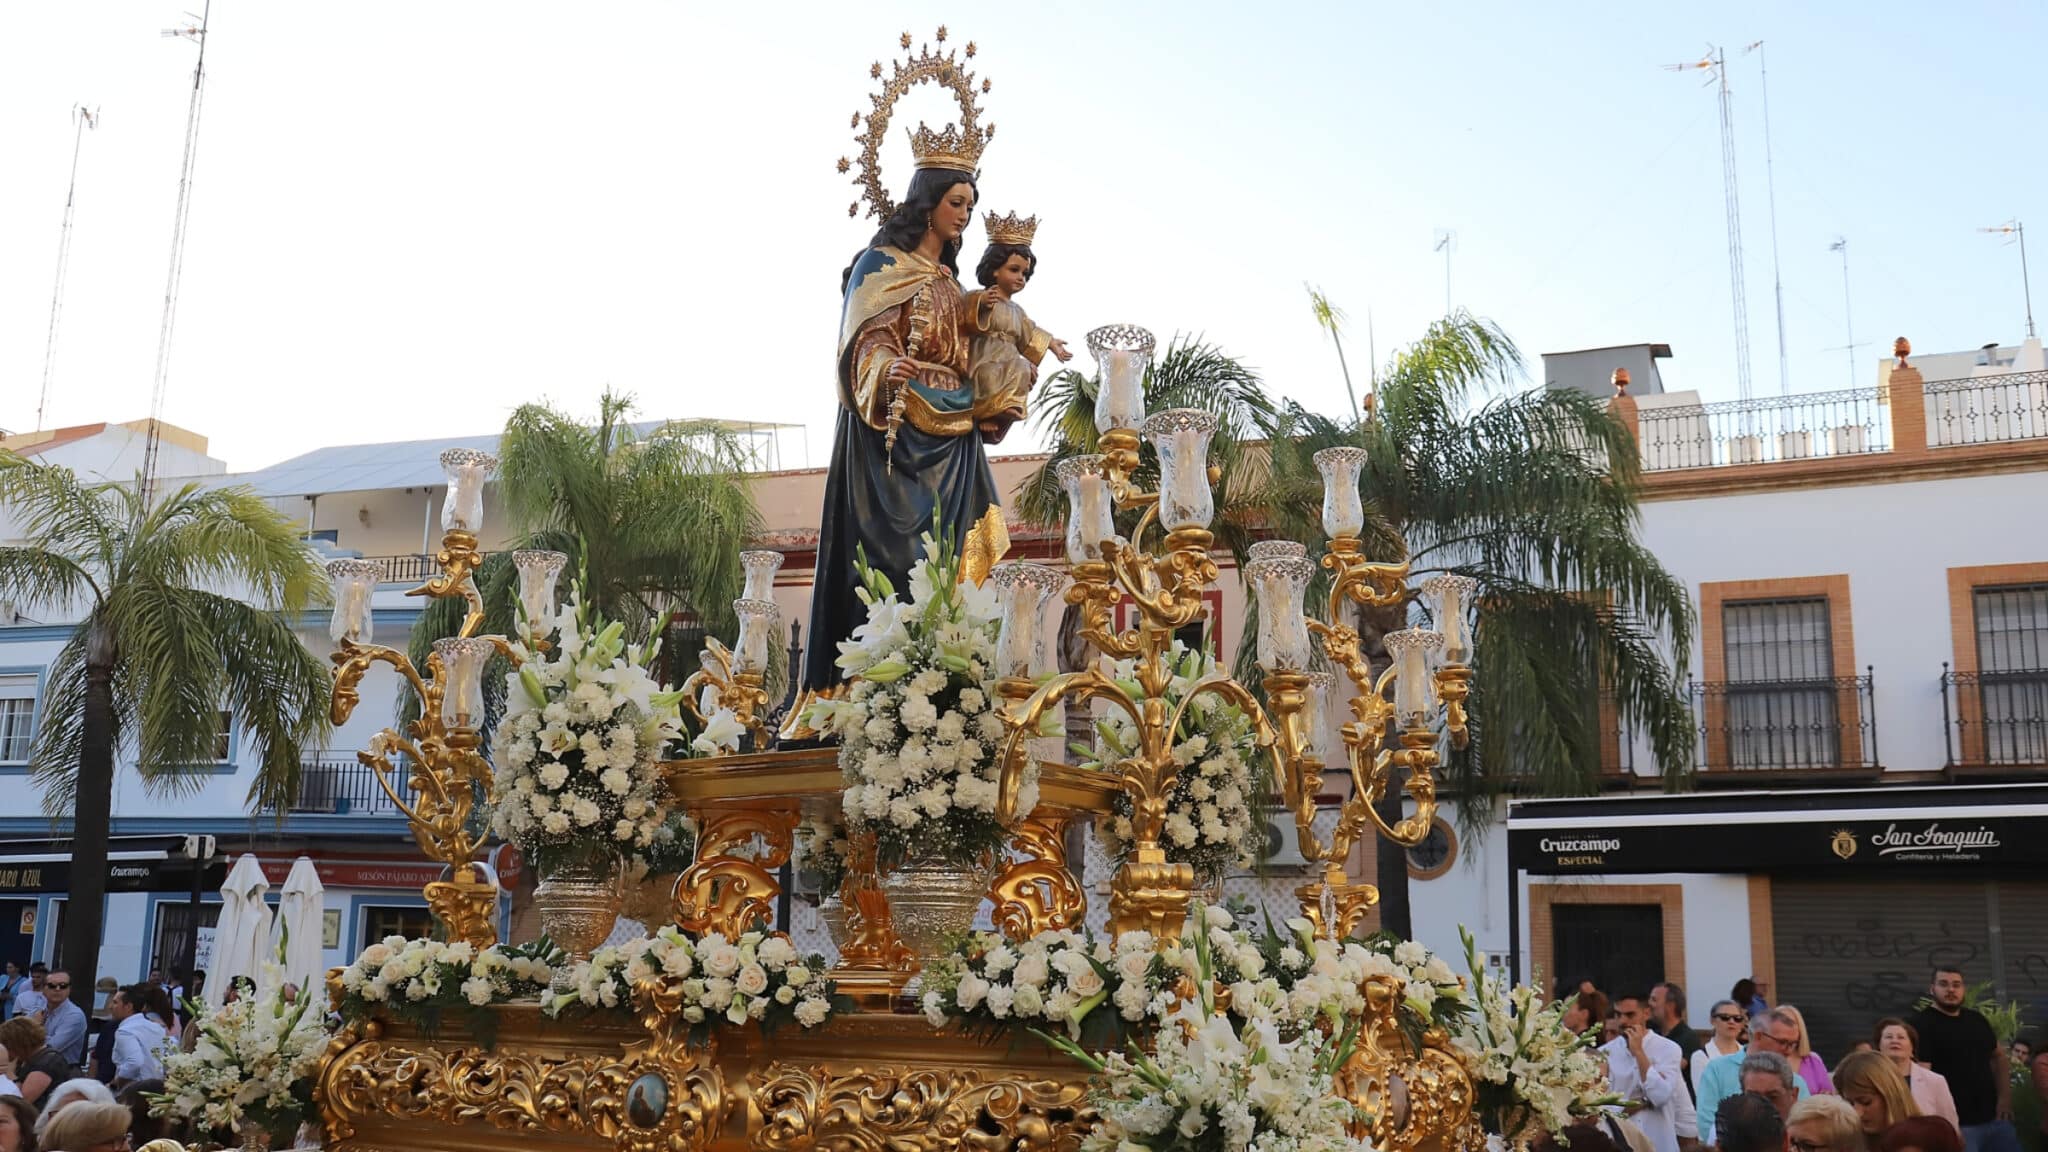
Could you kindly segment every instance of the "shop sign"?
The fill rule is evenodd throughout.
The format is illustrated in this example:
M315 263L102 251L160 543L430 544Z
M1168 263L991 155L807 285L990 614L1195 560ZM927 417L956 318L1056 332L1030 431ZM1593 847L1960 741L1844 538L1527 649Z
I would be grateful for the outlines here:
M117 860L108 863L106 884L107 892L166 892L189 891L192 883L191 863L182 857L156 860ZM72 864L68 860L19 863L0 858L0 894L23 893L68 893L72 886ZM225 881L227 866L223 860L207 864L201 883L202 889L216 889Z
M314 860L316 872L324 888L418 890L427 884L441 879L446 870L442 864L416 861L338 861ZM264 873L273 886L280 885L286 880L295 858L274 858L261 861Z
M1511 828L1510 851L1512 866L1534 874L1681 872L1740 872L1786 870L1868 874L1909 867L1956 868L2048 864L2048 818L1955 818L1937 814L1902 819L1846 820L1819 815L1813 821L1779 822L1746 821L1739 812L1708 818L1692 816L1687 823L1549 829Z

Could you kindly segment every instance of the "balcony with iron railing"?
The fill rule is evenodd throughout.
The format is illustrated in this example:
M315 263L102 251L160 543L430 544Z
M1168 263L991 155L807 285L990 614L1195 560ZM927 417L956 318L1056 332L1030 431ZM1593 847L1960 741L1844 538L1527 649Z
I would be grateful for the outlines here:
M1926 412L1927 442L1931 447L2014 442L2048 437L2048 372L2028 371L1928 382L1923 385Z
M366 556L359 558L381 566L380 583L420 584L441 574L441 568L434 554L406 554L391 556ZM487 557L492 553L481 553Z
M384 816L402 820L402 813L378 781L372 769L358 761L351 752L323 751L302 757L300 794L287 812L292 815ZM402 771L393 777L393 785L409 806L417 799L408 774Z
M1874 780L1881 772L1872 694L1874 671L1867 669L1864 676L1813 679L1690 683L1694 716L1699 729L1694 770L1701 786L1753 786L1766 781L1807 780L1834 782Z
M1948 774L1953 777L2031 777L2048 770L2048 669L1987 672L1955 672L1944 663L1941 681L1942 703Z
M1646 407L1640 410L1638 437L1645 472L1763 463L1888 452L1891 446L1890 411L1873 388L1670 407Z

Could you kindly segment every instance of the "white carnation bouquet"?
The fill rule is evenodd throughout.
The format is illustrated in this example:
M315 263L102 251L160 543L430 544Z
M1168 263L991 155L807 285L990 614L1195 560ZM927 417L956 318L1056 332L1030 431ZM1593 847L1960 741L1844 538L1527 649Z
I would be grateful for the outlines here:
M544 875L567 863L636 858L654 846L669 815L659 764L666 746L684 735L677 691L663 691L649 671L660 651L661 626L646 646L624 642L621 622L607 622L581 601L580 583L549 627L560 630L558 644L549 652L530 652L515 646L524 663L507 677L507 706L494 738L495 796L492 831L521 848ZM737 745L742 730L729 711L720 711L690 747L701 755Z
M511 1000L535 998L544 992L566 956L545 937L530 944L479 949L468 943L391 936L369 946L341 973L343 1019L358 1020L382 1012L413 1022L430 1034L450 1011L464 1014L469 1030L488 1045L495 1021L489 1008Z
M1235 1018L1218 1010L1214 990L1222 973L1213 964L1210 932L1191 930L1188 951L1194 959L1193 994L1166 1012L1149 1051L1129 1041L1125 1052L1094 1056L1068 1038L1039 1031L1040 1036L1096 1073L1100 1084L1091 1097L1101 1119L1081 1144L1083 1152L1369 1152L1372 1146L1350 1134L1368 1118L1335 1091L1334 1076L1353 1052L1358 1022L1354 1017L1332 1033L1308 1027L1289 1035L1273 1021ZM1196 907L1197 924L1209 922L1206 910Z
M1460 928L1472 981L1475 1010L1467 1024L1452 1031L1452 1042L1476 1088L1474 1112L1488 1131L1510 1142L1519 1136L1540 1131L1563 1132L1577 1119L1621 1101L1606 1089L1607 1062L1596 1046L1597 1030L1580 1036L1564 1026L1564 1004L1550 1002L1535 988L1525 985L1509 987L1505 980L1489 977L1471 934Z
M785 934L753 931L732 939L715 932L696 937L668 925L649 936L600 949L576 971L573 989L546 1004L550 1016L588 1010L634 1010L636 993L675 998L695 1040L704 1041L719 1021L740 1026L754 1020L768 1031L788 1020L808 1029L822 1024L833 1010L834 986L825 976L822 956L802 957Z
M314 989L302 988L289 998L282 994L283 981L274 969L267 976L268 993L244 995L216 1009L198 1008L198 1039L193 1052L172 1054L164 1059L164 1091L149 1096L152 1115L172 1117L197 1127L223 1143L240 1143L231 1137L257 1129L288 1138L311 1110L311 1081L328 1040Z
M922 560L909 574L909 600L901 599L889 579L861 558L856 562L868 618L840 648L837 664L852 681L847 697L815 704L806 717L813 727L840 740L839 762L846 781L842 810L850 828L876 835L878 863L889 869L916 857L968 868L993 857L1006 840L996 816L1000 769L998 753L1006 735L1000 703L988 689L1000 613L992 591L961 580L952 542L924 535ZM1017 811L1028 814L1037 804L1036 767L1028 768Z
M1253 815L1262 793L1254 769L1260 755L1251 720L1239 709L1211 692L1193 698L1174 737L1171 755L1178 773L1167 797L1161 845L1169 862L1191 864L1203 884L1215 883L1233 869L1247 868L1256 861L1264 824ZM1072 748L1088 767L1113 768L1118 760L1137 754L1141 735L1127 713L1113 707L1096 724L1096 746ZM1165 694L1168 710L1175 709L1197 681L1217 668L1214 658L1174 640L1168 658L1175 672ZM1097 818L1096 830L1111 858L1121 863L1133 847L1130 795L1119 791L1110 812ZM1116 662L1111 673L1134 699L1143 699L1134 659Z
M1084 1021L1112 1018L1126 1027L1162 1017L1172 1005L1172 996L1163 990L1154 937L1143 931L1125 932L1112 943L1069 930L1045 930L1016 945L993 933L973 934L951 955L925 969L922 1005L934 1028L956 1019L971 1031L995 1032L1020 1024L1062 1027L1071 1039L1082 1041ZM1092 1041L1115 1038L1116 1030L1105 1037L1090 1036ZM1106 1005L1109 1011L1096 1018L1095 1010Z

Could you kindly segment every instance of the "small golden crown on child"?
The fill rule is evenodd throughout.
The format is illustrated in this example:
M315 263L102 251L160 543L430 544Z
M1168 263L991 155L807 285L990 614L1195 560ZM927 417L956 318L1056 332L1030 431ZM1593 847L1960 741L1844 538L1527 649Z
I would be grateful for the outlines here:
M990 243L1029 247L1032 242L1039 222L1036 216L1020 218L1013 212L1000 217L989 211L985 217L985 225Z

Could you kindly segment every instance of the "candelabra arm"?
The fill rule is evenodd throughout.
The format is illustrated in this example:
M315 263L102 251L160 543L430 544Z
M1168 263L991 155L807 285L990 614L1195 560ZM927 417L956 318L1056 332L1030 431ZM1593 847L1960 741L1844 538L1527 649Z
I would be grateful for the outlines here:
M336 666L335 683L331 698L330 717L333 724L342 725L348 720L359 700L358 684L373 664L381 662L390 665L406 678L425 708L430 695L438 702L439 693L424 680L407 655L389 647L378 645L359 645L345 638L330 658Z
M1079 702L1104 699L1122 708L1138 726L1143 727L1143 712L1115 682L1095 667L1052 677L1037 689L1015 709L1004 713L1004 722L1009 731L1000 754L1001 772L996 814L999 822L1006 826L1013 825L1023 813L1017 811L1026 759L1021 743L1035 735L1040 721L1049 710L1070 697Z
M1348 743L1355 792L1346 804L1340 821L1359 828L1368 822L1381 835L1405 847L1417 846L1426 838L1436 816L1437 802L1433 771L1439 759L1436 733L1419 725L1400 732L1400 749L1383 749L1376 754L1362 743ZM1377 812L1377 804L1385 796L1395 766L1408 770L1404 789L1415 802L1417 810L1391 825ZM1361 766L1367 755L1373 755L1373 765L1368 771Z
M470 609L457 636L469 638L482 623L484 611L482 599L472 575L481 565L484 556L477 549L477 537L471 532L452 530L446 533L435 559L442 569L441 575L431 578L418 587L406 591L405 595L437 598L462 597Z

